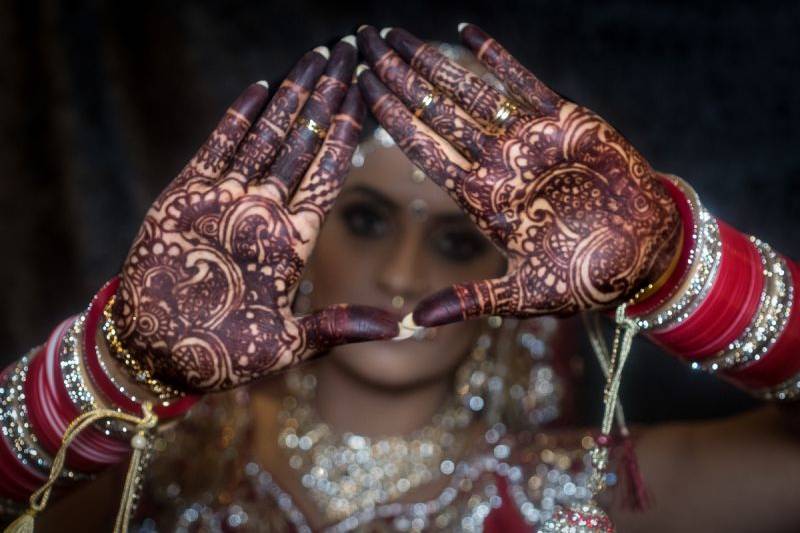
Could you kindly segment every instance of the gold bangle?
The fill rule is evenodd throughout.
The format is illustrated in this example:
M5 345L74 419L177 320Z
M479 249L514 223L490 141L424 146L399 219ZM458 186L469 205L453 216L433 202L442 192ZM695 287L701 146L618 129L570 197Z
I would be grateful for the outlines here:
M115 359L123 364L137 383L143 385L162 401L169 400L184 396L184 393L166 384L153 376L152 372L147 368L124 347L117 333L112 314L112 310L115 300L113 295L103 309L104 320L101 327L111 354Z

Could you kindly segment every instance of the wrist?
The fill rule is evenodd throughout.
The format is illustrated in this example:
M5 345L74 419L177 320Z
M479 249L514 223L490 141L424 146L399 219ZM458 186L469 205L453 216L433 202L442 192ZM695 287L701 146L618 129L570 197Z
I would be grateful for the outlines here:
M69 481L84 479L88 474L117 463L130 454L131 446L140 451L147 447L147 435L159 420L158 409L166 419L184 413L195 400L189 396L174 402L161 402L153 409L149 391L140 389L109 354L99 328L103 306L114 291L108 283L95 297L86 312L63 321L54 329L44 346L33 350L0 373L0 437L0 496L24 501L34 490L48 490L54 480Z
M703 223L698 200L694 191L670 176L659 174L658 179L670 200L669 204L674 210L673 215L677 220L674 230L663 246L649 277L650 285L628 306L627 315L656 321L655 314L657 310L667 307L670 300L674 300L691 273L692 268L697 266L699 258L695 258L694 249L699 246L698 239Z
M683 250L684 240L684 229L683 214L681 210L682 197L676 190L667 176L657 173L655 187L661 187L665 199L661 205L665 211L665 217L672 222L669 234L656 254L656 258L648 275L648 281L651 286L650 292L655 292L665 285L677 267Z
M141 404L150 399L154 405L154 413L162 419L174 418L183 414L198 400L198 396L184 394L167 387L153 378L149 371L126 349L118 337L112 313L115 295L119 286L119 278L114 278L101 288L94 297L87 313L87 328L96 334L87 337L84 349L86 364L96 384L113 405L130 413L142 414Z
M657 257L651 270L646 280L647 285L636 297L636 302L644 302L664 288L669 286L669 282L678 267L683 250L684 241L682 221L679 219L675 230L661 250Z
M138 403L143 403L147 401L158 404L160 399L146 387L137 382L131 377L129 372L123 364L112 356L101 327L97 327L94 333L95 337L95 347L98 366L112 384L133 402Z

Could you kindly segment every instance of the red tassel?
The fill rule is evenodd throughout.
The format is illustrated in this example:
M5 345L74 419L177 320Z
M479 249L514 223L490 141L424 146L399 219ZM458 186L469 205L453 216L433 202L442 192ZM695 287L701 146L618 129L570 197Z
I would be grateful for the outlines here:
M623 507L629 509L640 512L647 510L651 504L651 498L641 474L635 449L633 440L629 435L621 438L622 442L622 455L621 460L623 468L622 469L626 478L625 483L627 489L622 503Z

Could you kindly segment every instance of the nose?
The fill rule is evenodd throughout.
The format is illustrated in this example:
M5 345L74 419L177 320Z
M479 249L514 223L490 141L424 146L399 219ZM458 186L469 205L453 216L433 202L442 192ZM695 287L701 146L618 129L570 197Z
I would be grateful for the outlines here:
M424 241L424 233L419 227L403 231L392 252L387 255L377 281L380 289L391 298L401 297L406 304L422 296L429 288L421 258ZM394 301L392 305L398 305Z

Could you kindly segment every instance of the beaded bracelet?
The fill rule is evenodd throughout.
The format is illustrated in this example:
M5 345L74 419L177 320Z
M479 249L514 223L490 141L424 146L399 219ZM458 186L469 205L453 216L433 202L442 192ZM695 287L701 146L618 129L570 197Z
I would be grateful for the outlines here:
M84 343L84 336L88 333L85 328L86 322L86 313L79 315L63 339L60 357L60 366L68 396L79 412L84 413L98 409L101 405L96 394L89 385L90 381L83 364L83 358L81 349ZM107 436L111 436L125 441L129 440L130 426L116 419L106 419L99 422L101 431ZM122 410L119 406L115 406L115 410L121 412Z
M29 420L23 385L27 377L29 362L41 351L40 347L31 350L17 362L12 371L8 373L0 387L0 405L2 413L0 420L3 430L3 436L9 441L17 459L20 463L31 466L37 470L45 477L52 467L52 456L42 448L34 432ZM87 479L86 475L70 469L63 469L62 475L65 479L74 480Z
M57 354L61 341L73 320L66 320L53 331L43 351L31 360L28 374L23 384L30 423L44 450L53 456L59 449L62 437L71 420L80 414L69 398L66 391L58 362ZM114 463L117 459L110 455L104 441L109 439L96 430L82 435L67 458L69 468L87 472L98 471L103 465Z
M136 382L146 387L157 397L162 400L168 400L181 397L185 394L170 386L156 378L149 369L145 366L125 348L118 336L112 314L112 309L116 298L112 296L103 310L104 319L101 328L104 333L110 353L128 369Z
M95 335L85 335L83 347L83 362L92 381L110 402L130 413L142 415L142 400L117 381L107 367L106 363L100 353L101 347L97 344ZM114 295L119 285L119 278L113 278L102 287L93 298L86 314L86 331L102 331L104 325L107 321L113 329L113 320L103 312L109 310L113 302ZM196 395L180 393L177 398L162 399L159 404L153 407L154 413L162 419L169 419L185 414L200 398ZM138 382L133 375L134 381Z
M0 486L0 497L17 500L29 490L41 481L43 474L16 450L13 441L15 427L10 424L7 416L3 416L3 434L0 440L0 475L4 481ZM28 357L23 357L20 361L4 370L1 377L0 393L5 399L13 394L22 395L21 385L27 375L29 361ZM7 406L3 405L4 415L12 414L11 410L6 411Z
M791 314L794 292L791 277L783 259L775 253L769 245L751 237L751 241L756 245L759 251L764 274L767 282L760 294L758 308L746 330L724 348L708 359L692 363L693 368L699 367L707 371L729 370L758 360L767 353L785 327Z
M75 319L69 319L56 328L41 356L36 358L32 367L30 377L25 383L31 415L31 421L37 435L41 437L44 447L51 453L55 454L61 445L62 437L72 421L84 412L95 409L96 403L75 405L66 386L67 377L62 370L59 359L59 352L63 349L64 341L74 336L70 335L70 329L75 323ZM126 443L109 437L100 428L92 427L82 433L74 442L67 457L67 465L80 470L91 472L96 471L108 465L116 464L128 453L129 449ZM82 377L71 374L68 378L74 383Z
M800 347L800 290L795 286L800 280L800 266L796 262L783 258L790 277L793 297L790 301L791 308L787 322L783 325L781 330L772 335L775 339L765 354L747 364L721 372L726 378L741 387L751 390L755 395L765 399L788 400L800 398L800 360L798 347Z

